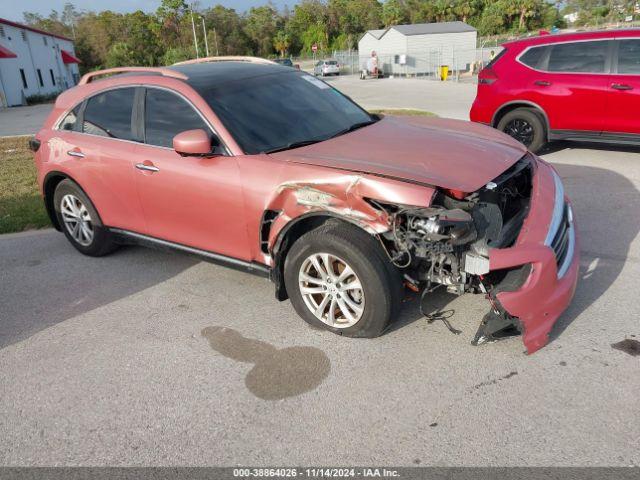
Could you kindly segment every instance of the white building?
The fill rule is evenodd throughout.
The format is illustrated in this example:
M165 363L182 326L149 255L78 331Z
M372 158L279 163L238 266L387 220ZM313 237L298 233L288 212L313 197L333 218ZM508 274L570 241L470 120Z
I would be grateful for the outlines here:
M52 95L73 86L79 81L78 60L75 56L73 41L68 38L46 32L0 18L0 107L26 104L26 98L35 95Z
M386 75L415 75L434 74L440 65L447 65L452 70L461 71L469 69L471 64L476 61L476 50L477 30L464 22L456 21L450 22L417 24L393 26L382 30L371 30L365 33L359 42L359 54L361 67L373 52L377 53L379 63Z
M564 20L569 24L573 24L574 23L578 20L579 16L578 12L572 12L574 13L567 14L563 16Z

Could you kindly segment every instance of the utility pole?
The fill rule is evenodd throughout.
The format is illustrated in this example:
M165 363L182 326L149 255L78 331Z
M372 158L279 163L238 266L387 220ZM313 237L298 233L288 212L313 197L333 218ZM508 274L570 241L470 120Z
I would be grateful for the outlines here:
M192 27L194 39L194 44L196 53L196 57L199 58L199 51L197 42L197 38L193 13L193 4L190 4L191 16Z
M216 52L216 56L219 56L218 44L217 39L217 35L215 27L214 28L213 30L214 34L214 40Z
M209 51L207 34L204 17L201 17L202 20L203 36L204 34L206 53L206 57L209 57Z

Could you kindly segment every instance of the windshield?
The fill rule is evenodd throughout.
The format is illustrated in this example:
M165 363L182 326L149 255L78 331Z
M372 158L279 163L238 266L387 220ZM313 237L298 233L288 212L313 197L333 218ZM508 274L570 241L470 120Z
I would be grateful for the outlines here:
M203 96L246 154L251 154L293 148L297 145L324 140L342 132L346 133L353 125L373 123L374 119L365 111L339 92L327 84L306 73L288 71L283 73L264 75L218 85L203 92Z

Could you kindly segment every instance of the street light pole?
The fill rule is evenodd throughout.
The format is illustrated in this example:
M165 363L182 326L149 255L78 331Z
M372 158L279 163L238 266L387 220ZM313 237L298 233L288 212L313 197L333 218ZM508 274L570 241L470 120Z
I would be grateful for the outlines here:
M199 51L197 42L197 38L193 13L193 4L190 4L191 16L192 27L194 39L194 44L196 53L196 57L199 58Z
M204 34L206 52L206 56L209 57L209 51L207 34L204 17L201 17L202 20L203 36Z

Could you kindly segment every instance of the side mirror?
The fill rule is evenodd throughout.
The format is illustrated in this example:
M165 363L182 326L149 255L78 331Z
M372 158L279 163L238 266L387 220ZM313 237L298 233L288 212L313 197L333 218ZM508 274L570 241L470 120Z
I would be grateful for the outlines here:
M215 156L214 147L219 144L217 137L213 136L213 139L204 129L195 129L182 132L176 135L173 139L173 147L176 152L183 156L202 156L200 157Z

